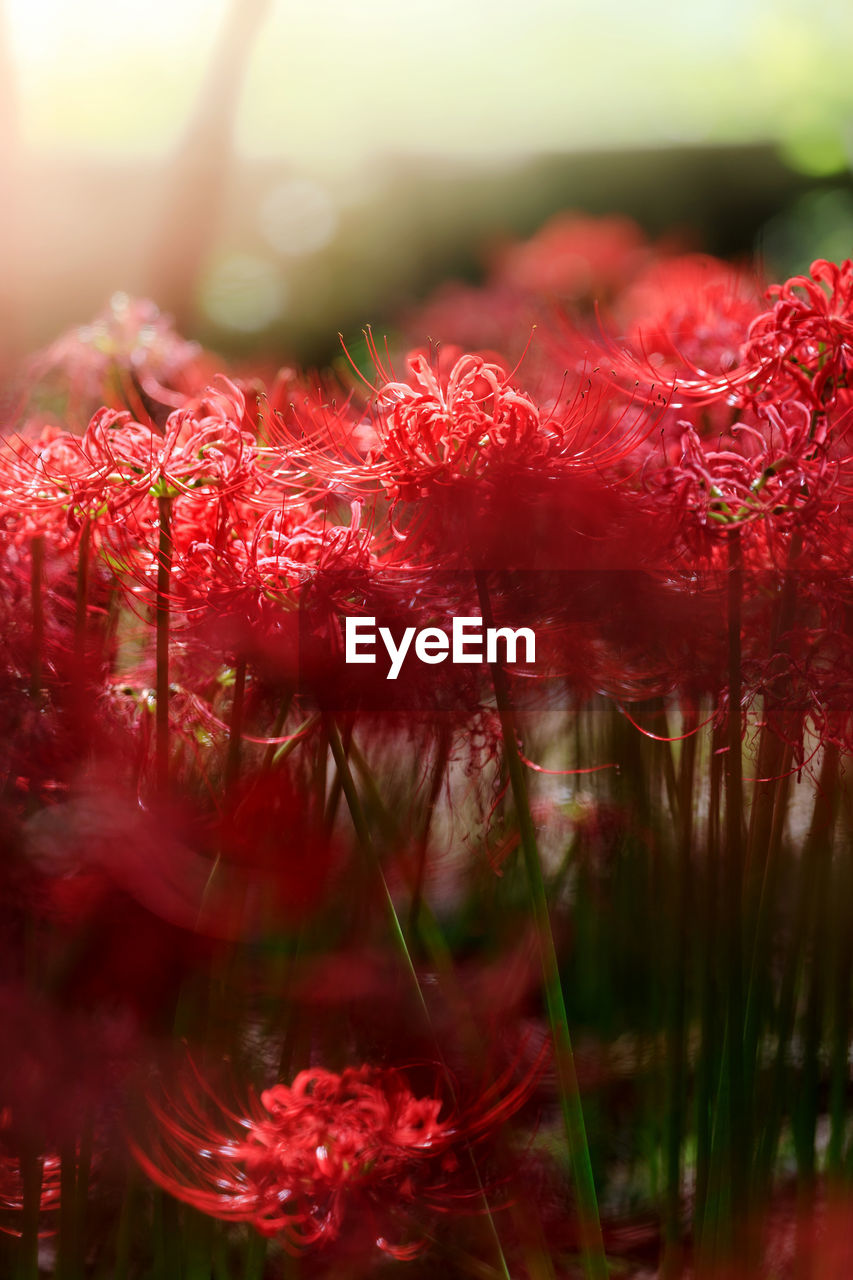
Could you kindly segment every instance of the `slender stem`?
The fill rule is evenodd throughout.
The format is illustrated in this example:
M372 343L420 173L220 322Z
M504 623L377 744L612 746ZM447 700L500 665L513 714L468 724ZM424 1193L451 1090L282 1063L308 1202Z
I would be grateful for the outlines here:
M379 859L338 728L333 719L327 714L324 718L327 737L356 834L360 844L369 856L378 877L393 936L414 989L424 1021L433 1039L451 1097L455 1099L453 1080L434 1032L431 1015L391 893ZM491 1236L496 1250L500 1271L505 1280L512 1280L484 1189L472 1152L470 1153Z
M156 691L155 752L157 788L163 793L168 787L169 769L169 702L170 680L169 676L170 620L170 584L173 554L173 541L171 529L172 498L161 495L158 499L159 525L158 564L156 602Z
M157 1221L160 1256L162 1260L162 1270L164 1277L182 1277L182 1250L183 1235L181 1213L177 1201L164 1192L159 1192L155 1202L158 1210Z
M728 1192L733 1212L744 1222L748 1216L747 1193L751 1163L750 1119L746 1105L747 1090L744 1069L743 921L744 859L743 834L743 782L741 713L742 691L742 657L741 646L743 579L743 554L739 528L728 535L728 698L727 745L725 761L726 822L725 827L725 957L727 992L727 1016L723 1096L726 1112L720 1132L720 1153L728 1175ZM720 1222L724 1248L728 1245L733 1222Z
M578 1205L580 1237L584 1270L587 1280L607 1280L609 1272L605 1254L592 1166L567 1016L535 830L530 808L523 763L520 756L506 675L499 663L490 666L511 788L515 805L543 979L546 1004L554 1048L561 1105ZM486 574L478 569L475 576L484 625L488 628L494 625Z
M281 1049L279 1057L278 1079L289 1079L294 1071L294 1063L300 1048L300 1041L307 1041L309 1033L303 1022L299 1021L296 1016L298 1007L292 992L293 977L296 972L305 936L305 926L301 925L296 933L291 949L285 958L283 970L276 984L280 993L278 1011L278 1029L281 1035Z
M69 1140L64 1144L60 1154L60 1191L59 1236L57 1263L57 1275L60 1280L76 1280L77 1270L77 1151L75 1140Z
M827 1158L827 1173L835 1184L841 1179L843 1172L849 1066L851 970L853 966L853 934L850 929L848 905L853 891L853 861L849 834L842 848L837 889L834 895L835 943L834 953L833 1032L831 1056L830 1108L831 1126ZM850 785L846 784L842 790L848 833L850 829L851 805Z
M184 1261L183 1280L210 1280L213 1250L214 1220L199 1212L189 1211L184 1207L183 1213ZM249 1273L248 1268L244 1274L248 1279Z
M137 1175L135 1168L131 1166L127 1171L124 1191L116 1235L115 1252L114 1280L127 1280L130 1266L132 1239L132 1227L134 1220L134 1210L136 1197Z
M250 1229L245 1256L244 1280L262 1280L264 1270L268 1243L266 1239Z
M781 716L790 721L790 713L786 714L780 698L767 693L764 702L764 717L757 756L757 776L751 809L746 855L750 891L754 896L759 892L773 823L776 791L787 773L783 761L785 746L782 735L776 731L776 723ZM796 531L789 549L787 566L773 623L770 640L770 654L773 659L788 652L788 637L795 620L797 597L797 581L796 566L802 550L802 535ZM755 902L749 901L748 906L753 907Z
M838 760L836 749L826 748L818 781L813 812L808 834L801 853L795 916L778 1003L777 1024L777 1043L768 1094L767 1117L763 1126L758 1169L761 1185L767 1185L773 1173L784 1116L785 1089L788 1071L788 1054L797 1014L798 992L810 926L813 921L817 891L815 868L821 856L821 847L831 831L834 809L832 791Z
M417 924L422 902L427 850L429 845L429 834L435 809L444 779L450 753L451 733L449 726L442 724L432 774L430 787L418 841L414 884L408 918L408 929L411 935L417 930Z
M227 790L233 787L239 775L245 699L246 667L246 659L239 659L236 664L229 730L229 737L225 771L225 784Z
M815 809L816 823L809 853L810 873L814 882L812 909L806 955L810 962L806 992L806 1001L802 1029L802 1074L796 1102L793 1126L801 1190L812 1195L816 1158L815 1146L820 1084L820 1047L825 998L827 959L826 937L828 897L837 794L838 748L829 743L825 748L818 782Z
M280 737L293 700L292 694L288 693L282 700L270 737L275 738ZM272 767L277 752L283 744L277 744L271 741L267 746L263 758L261 768L263 772L268 772Z
M376 852L371 832L356 787L349 761L337 725L329 716L324 716L326 732L357 838L374 863L380 880L384 902L389 917L392 933L416 992L421 1009L426 1021L430 1025L430 1015L389 887Z
M321 806L324 812L324 827L327 837L331 836L337 816L342 790L342 778L339 770L335 769L330 788L328 784L328 752L327 743L321 738L318 743L317 780ZM349 757L352 747L352 738L351 729L345 728L342 743L345 756Z
M716 726L712 732L710 747L709 801L702 943L707 962L700 972L701 1048L698 1060L696 1082L696 1128L697 1156L694 1231L702 1257L711 1253L718 1212L719 1180L712 1171L714 1100L714 1082L719 1079L720 1044L722 1039L720 1023L720 992L716 964L711 959L719 954L720 850L721 846L722 734Z
M684 740L678 784L678 809L681 829L673 876L673 938L668 1027L667 1082L668 1108L666 1131L666 1195L664 1276L675 1276L681 1271L681 1183L685 1112L686 1076L686 978L688 966L688 930L692 893L693 789L696 752L696 714L691 710L684 715L684 729L689 735Z
M782 844L791 788L790 776L782 776L774 793L774 809L754 927L754 937L748 977L744 1035L745 1055L754 1079L753 1104L757 1116L760 1110L759 1049L764 1011L773 1004L769 985L772 968L772 939L782 873ZM767 1190L761 1184L760 1161L756 1161L753 1173L753 1190L760 1196ZM780 761L783 774L788 774L793 758L793 746L787 745Z

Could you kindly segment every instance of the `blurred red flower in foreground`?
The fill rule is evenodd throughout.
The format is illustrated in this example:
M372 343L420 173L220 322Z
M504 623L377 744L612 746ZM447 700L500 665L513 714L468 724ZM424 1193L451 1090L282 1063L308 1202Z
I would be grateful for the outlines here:
M290 1085L279 1083L231 1109L218 1098L194 1065L180 1097L148 1098L159 1129L148 1153L135 1141L132 1150L145 1172L166 1191L204 1213L226 1221L249 1223L265 1236L277 1236L289 1252L337 1240L346 1220L352 1231L369 1224L371 1242L401 1261L415 1256L423 1246L422 1237L405 1244L390 1243L382 1227L408 1209L455 1209L482 1193L478 1183L454 1177L461 1169L460 1152L499 1126L528 1099L542 1066L540 1062L511 1088L505 1075L482 1093L475 1109L448 1111L440 1095L415 1096L402 1072L365 1065L337 1074L319 1067L300 1072Z

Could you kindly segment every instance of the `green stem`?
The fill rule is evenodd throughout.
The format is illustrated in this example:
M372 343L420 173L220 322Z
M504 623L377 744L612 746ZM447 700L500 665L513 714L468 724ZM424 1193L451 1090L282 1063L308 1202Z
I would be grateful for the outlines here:
M270 737L274 739L281 736L284 725L293 700L292 694L288 693L282 700ZM272 767L277 752L284 744L269 742L265 750L261 767L262 772L268 772Z
M715 727L711 734L709 780L709 805L701 940L705 962L700 971L701 1044L696 1074L696 1132L697 1154L694 1231L701 1253L709 1253L716 1216L716 1185L712 1179L711 1158L713 1136L714 1082L719 1076L720 1016L716 958L719 952L719 925L722 759L721 731Z
M715 1137L721 1173L726 1180L730 1213L719 1216L717 1240L725 1253L744 1240L733 1235L748 1218L747 1194L751 1164L750 1118L746 1106L747 1089L744 1071L743 914L744 871L742 732L741 720L742 674L741 638L743 586L743 555L739 529L731 530L728 541L728 711L725 765L725 874L724 959L727 1000L727 1016L720 1098L723 1111L717 1118Z
M767 1186L772 1178L784 1116L786 1084L788 1073L788 1053L796 1019L798 990L804 963L810 924L813 919L816 890L815 866L820 857L820 847L831 828L833 799L831 792L838 760L827 748L819 777L810 827L800 856L799 879L796 896L796 911L778 1003L777 1024L777 1044L768 1092L767 1116L763 1126L758 1165L758 1175L761 1186Z
M443 783L450 753L451 731L447 725L442 725L433 768L429 792L418 840L414 884L409 908L408 927L410 936L417 931L417 924L423 897L423 887L430 830L435 809Z
M783 759L786 749L783 735L776 731L774 724L781 716L789 723L792 714L786 712L780 698L767 693L764 700L764 718L757 756L757 780L753 793L746 853L746 861L751 893L757 896L761 885L774 818L776 793L787 772ZM778 607L774 616L770 640L770 654L772 658L787 656L788 651L788 635L795 622L797 595L797 579L796 566L802 551L802 535L796 531L789 549L787 566L781 589ZM755 897L747 905L754 905Z
M245 1256L245 1265L243 1273L244 1280L262 1280L264 1273L268 1241L266 1239L254 1231L250 1229Z
M434 1032L432 1020L424 994L380 860L377 854L339 731L333 719L326 713L324 720L328 740L358 841L369 857L379 881L393 937L414 990L425 1024L433 1039L451 1096L455 1101L455 1090L452 1078ZM472 1153L471 1158L491 1235L496 1251L501 1274L505 1280L512 1280L490 1208Z
M561 1106L578 1206L580 1238L584 1270L587 1280L607 1280L609 1270L604 1249L594 1178L567 1016L535 830L529 803L524 767L520 756L506 675L499 663L490 666L507 765L519 829L540 961L548 1016L554 1048ZM475 575L484 627L494 627L486 574L476 570Z
M667 1082L666 1171L665 1253L662 1275L667 1277L681 1274L681 1255L682 1211L681 1196L682 1150L684 1135L686 1082L686 978L688 967L688 920L691 916L692 882L693 792L696 752L696 715L692 711L684 715L684 731L688 735L683 742L678 790L678 811L681 829L673 876L673 950L670 974L670 1002L668 1024Z
M183 1211L184 1267L184 1280L210 1280L212 1266L214 1227L213 1219L199 1212L189 1210L185 1207ZM248 1279L249 1274L248 1269L245 1274Z
M781 777L775 791L773 816L764 864L761 889L757 909L747 991L744 1044L746 1057L755 1083L753 1095L756 1116L761 1110L761 1083L759 1075L759 1048L765 1013L772 1009L774 1002L770 984L773 965L772 943L775 912L782 876L782 844L791 787L790 776ZM763 1195L767 1188L761 1185L761 1161L755 1161L753 1189L757 1195ZM780 762L783 773L788 774L793 760L793 747L787 746Z
M809 860L814 885L807 954L810 961L802 1033L803 1052L802 1075L794 1115L794 1132L801 1192L812 1193L816 1169L815 1139L819 1104L821 1032L825 998L827 949L826 938L828 895L832 857L832 844L836 810L839 752L834 745L826 745L819 777L815 811L817 819Z
M308 1054L308 1029L296 1017L298 1006L292 995L293 976L296 972L304 939L305 929L304 925L299 928L295 937L292 948L285 960L284 969L277 984L280 995L278 1029L281 1034L281 1049L279 1057L278 1079L289 1079L294 1073L294 1064L303 1046L306 1051L306 1061Z
M246 669L246 659L239 659L236 664L229 730L229 737L225 771L225 786L228 791L234 786L239 775L245 699Z
M327 714L324 719L327 736L344 795L358 840L362 847L369 855L380 882L385 907L387 911L392 934L417 995L420 1007L427 1024L431 1024L430 1015L391 893L375 848L372 836L356 786L340 733L333 719Z
M157 1192L155 1196L155 1210L158 1251L161 1273L165 1280L184 1280L181 1243L183 1236L181 1218L177 1202L164 1192Z

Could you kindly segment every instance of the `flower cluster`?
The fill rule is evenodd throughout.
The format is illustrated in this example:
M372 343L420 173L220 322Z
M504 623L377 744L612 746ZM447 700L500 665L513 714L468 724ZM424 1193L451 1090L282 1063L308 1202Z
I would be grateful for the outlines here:
M697 1213L710 1240L726 1215L719 1187L769 1191L790 1111L788 1074L802 1070L794 1136L804 1183L813 1171L821 1065L833 1046L834 1160L842 1169L850 965L847 861L836 844L839 778L853 742L851 353L853 265L824 263L767 290L750 269L647 240L633 223L562 216L527 244L505 247L482 288L446 288L406 318L413 349L379 351L368 330L366 364L341 377L284 370L270 382L222 372L149 304L117 299L108 314L31 362L26 406L0 447L0 919L7 1019L38 1052L17 1045L0 1073L2 1227L21 1236L20 1274L35 1274L41 1213L58 1208L60 1274L124 1256L136 1192L122 1164L126 1145L185 1227L206 1214L213 1249L258 1248L260 1237L296 1255L413 1258L431 1242L462 1273L547 1274L578 1250L590 1277L606 1274L594 1179L619 1181L604 1140L590 1158L581 1105L585 1089L609 1090L597 1114L619 1114L625 1043L636 1044L637 1071L664 1072L643 1095L673 1097L665 1124L645 1114L612 1144L648 1142L667 1179L666 1248L679 1237L685 1151L695 1152ZM84 1256L79 1240L89 1176L106 1199L124 1194L123 1227ZM169 1251L166 1213L145 1198L157 1279L208 1266L190 1228L184 1267ZM509 1132L536 1088L543 1134L520 1153ZM753 1110L767 1131L738 1162L735 1119ZM210 1064L226 1058L239 1081L278 1080L265 1090L212 1084ZM832 1026L818 929L832 910ZM569 1018L591 1027L589 1061L573 1058ZM173 1078L164 1064L175 1041L190 1044L190 1065ZM479 659L463 652L466 625L493 636ZM348 637L359 630L373 656L348 661ZM684 921L707 901L693 938ZM532 1041L546 1047L517 1070ZM38 1035L20 1009L39 1009Z

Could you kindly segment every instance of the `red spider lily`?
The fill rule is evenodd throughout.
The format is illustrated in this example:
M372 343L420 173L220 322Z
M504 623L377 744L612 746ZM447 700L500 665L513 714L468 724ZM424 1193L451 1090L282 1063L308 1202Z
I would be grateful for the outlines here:
M390 489L391 495L418 497L430 483L477 475L486 467L491 456L508 447L521 464L530 451L548 450L557 444L556 433L542 435L539 411L527 395L516 390L507 381L505 371L475 356L461 356L443 382L424 356L418 354L410 363L411 382L388 381L379 388L377 407L382 454L392 478Z
M293 497L269 467L262 466L255 436L248 429L245 396L235 384L223 379L169 417L163 435L112 410L98 411L81 439L67 434L31 445L17 440L6 457L4 498L13 529L49 528L61 531L85 527L93 549L103 553L121 585L133 593L151 588L158 576L164 500L167 504L171 548L169 594L190 610L207 606L211 593L234 593L242 588L250 558L249 548L260 514L272 506L282 510Z
M591 336L569 316L563 318L561 332L549 339L553 357L574 368L595 359L609 369L636 406L646 402L654 413L654 430L646 432L645 453L653 455L659 450L672 462L686 417L700 436L708 436L731 427L734 405L743 408L752 371L744 363L743 348L751 321L761 312L762 300L758 281L747 272L707 256L692 254L653 263L611 306L608 328L621 330L622 338Z
M679 381L723 376L738 367L748 327L760 310L762 302L761 286L753 275L706 255L692 254L656 263L622 294L615 309L631 349L640 354L658 380L664 370Z
M219 387L210 388L203 397L170 416L163 435L133 420L128 413L102 408L94 415L82 437L49 429L34 443L18 437L7 443L2 461L3 501L5 508L39 525L39 521L66 521L73 529L85 518L104 522L143 525L158 495L179 496L203 489L225 495L257 496L266 482L257 469L255 440L241 426L246 413L245 398L236 385L223 378Z
M421 353L414 355L409 361L410 379L406 382L388 379L379 362L377 366L387 380L380 384L373 410L382 451L375 461L392 497L422 497L429 486L482 476L495 466L518 472L546 470L599 470L626 455L635 442L621 421L617 427L605 425L601 409L601 389L587 382L570 402L546 413L512 383L507 370L476 355L462 355L444 378Z
M56 543L68 539L69 529L67 506L72 485L83 480L90 470L89 459L81 452L78 439L51 427L45 427L34 441L15 435L5 438L0 446L0 496L6 533L18 542L47 531Z
M251 663L260 679L306 690L320 688L330 667L343 663L343 643L337 618L340 613L385 611L402 595L385 569L380 547L369 528L361 528L357 506L350 525L327 524L322 512L313 513L307 505L301 509L274 508L257 517L244 538L235 535L228 548L218 550L210 543L185 543L177 558L171 596L191 625L186 639L192 654L232 654Z
M839 463L829 457L826 423L815 424L808 406L790 400L782 406L764 405L758 410L758 425L740 423L730 428L730 448L710 448L688 423L682 437L682 457L678 465L663 472L661 481L684 511L690 512L698 525L711 532L715 527L724 531L761 521L782 529L804 523L831 501L832 489L839 476Z
M629 282L652 254L639 228L627 218L594 219L575 214L558 214L528 240L502 249L487 283L479 288L454 282L440 286L432 296L405 317L405 330L415 342L427 333L435 340L460 344L464 350L485 354L487 360L501 363L502 357L494 353L523 349L535 328L550 329L555 300L579 308L611 297ZM555 370L541 343L536 343L515 376L520 384L538 392L555 382ZM555 393L559 393L560 366L557 372Z
M510 386L505 371L477 356L463 355L443 377L420 352L409 359L410 382L397 382L386 372L374 347L373 351L380 377L370 409L374 443L365 456L350 460L342 450L352 441L352 415L334 420L324 442L316 431L306 458L321 471L327 481L383 486L392 498L420 497L431 482L445 482L481 471L490 453L510 441L524 449L539 432L539 411L527 395ZM295 438L287 444L305 451L307 445Z
M574 302L585 299L600 299L626 286L648 259L650 249L640 228L629 219L624 217L592 218L576 214L561 213L552 218L530 240L511 247L502 255L497 274L499 280L524 291Z
M773 306L762 310L749 277L722 263L687 301L681 289L661 293L662 314L659 319L640 290L635 346L628 350L607 344L608 357L623 376L648 382L655 379L666 364L675 360L679 397L699 403L743 407L794 400L807 405L814 412L823 413L847 397L847 370L853 347L853 263L849 259L837 265L819 259L812 264L810 276L796 276L765 291ZM708 263L708 272L714 267L713 259L694 259ZM663 272L677 271L678 259Z
M476 1193L456 1187L461 1151L501 1125L530 1097L540 1063L522 1081L510 1087L506 1077L486 1088L475 1107L442 1115L447 1106L437 1094L416 1097L402 1072L370 1066L348 1068L339 1075L318 1067L298 1073L291 1085L279 1083L232 1109L218 1098L194 1065L180 1097L149 1098L149 1107L158 1127L149 1144L132 1143L134 1154L145 1172L166 1191L203 1212L226 1221L249 1223L264 1235L278 1237L289 1253L332 1242L367 1216L377 1246L399 1259L414 1257L422 1244L394 1245L381 1228L407 1211L457 1208Z
M369 580L377 563L376 547L370 529L360 529L360 514L358 506L353 507L353 522L349 525L328 525L319 514L311 520L288 519L279 511L270 511L256 523L248 555L255 580L262 591L270 598L298 604L301 586L309 582L318 583L323 579L348 583L350 592L354 597Z
M161 313L153 302L118 293L91 323L73 328L33 359L28 370L33 398L60 393L63 399L63 420L81 428L100 405L129 409L162 420L170 410L180 407L188 396L199 393L212 373L212 359L195 343L184 340L175 332L171 319Z
M793 397L806 402L818 412L834 406L840 389L848 387L847 371L853 357L853 261L847 260L838 265L820 259L812 263L809 276L796 276L768 290L768 298L776 300L771 309L758 316L750 326L744 356L746 364L755 370L754 376L763 397Z
M593 476L622 465L655 425L649 413L632 414L622 401L614 412L607 382L586 378L571 398L546 411L515 385L504 367L468 353L452 362L439 356L431 361L420 351L409 357L409 378L400 381L386 370L374 346L373 353L379 377L368 412L376 443L364 455L352 449L352 411L348 408L344 422L323 423L318 430L291 436L286 448L298 454L300 464L322 477L330 491L346 487L351 494L373 494L376 527L386 523L407 554L423 563L423 552L442 557L443 567L472 563L468 552L477 540L469 526L491 526L494 532L513 525L505 519L528 494L527 512L544 500L550 510L561 505L553 487L579 475ZM390 513L380 498L383 493L390 503Z
M536 301L509 286L492 284L482 287L453 282L442 285L423 303L405 316L405 330L411 347L421 341L425 333L445 351L449 343L458 345L460 349L483 354L487 360L500 361L499 351L522 349L530 337L531 329L542 320ZM527 381L528 366L525 362L522 378Z

